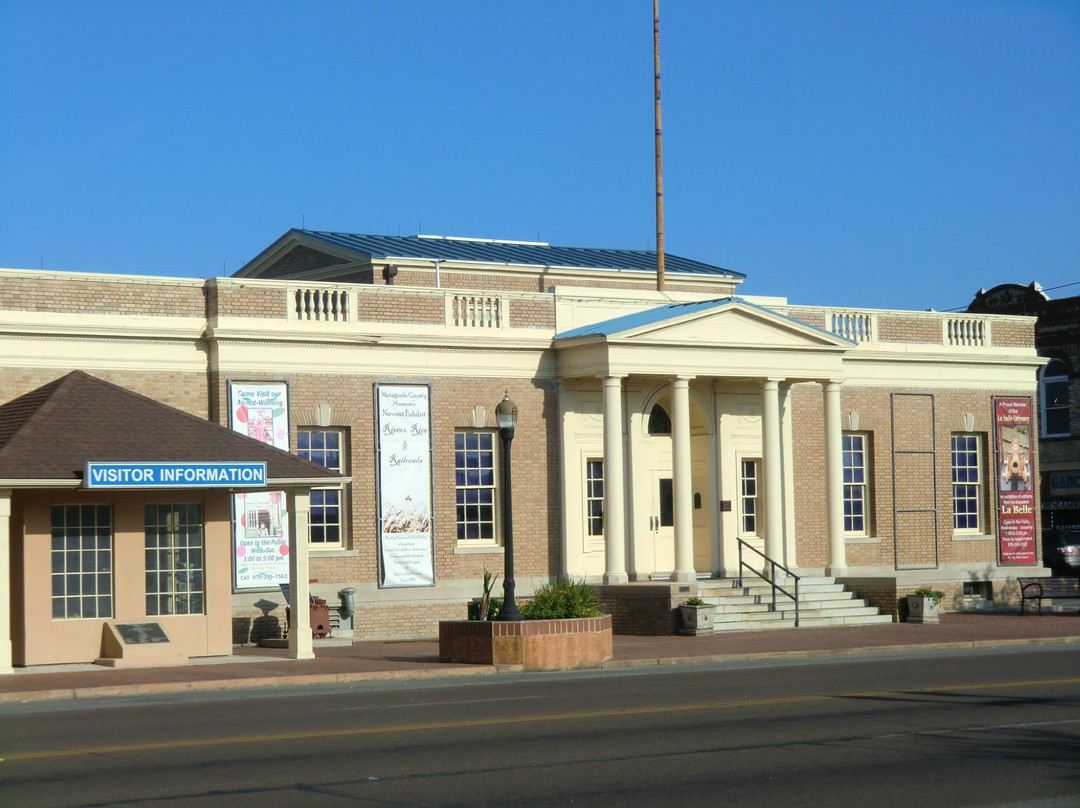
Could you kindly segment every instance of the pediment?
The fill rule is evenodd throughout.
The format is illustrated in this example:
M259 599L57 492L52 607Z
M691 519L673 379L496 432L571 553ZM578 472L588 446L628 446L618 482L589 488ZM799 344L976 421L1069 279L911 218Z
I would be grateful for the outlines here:
M656 345L686 345L721 348L725 347L794 349L849 347L851 343L846 339L764 308L734 301L729 305L690 315L663 320L609 335L608 342Z

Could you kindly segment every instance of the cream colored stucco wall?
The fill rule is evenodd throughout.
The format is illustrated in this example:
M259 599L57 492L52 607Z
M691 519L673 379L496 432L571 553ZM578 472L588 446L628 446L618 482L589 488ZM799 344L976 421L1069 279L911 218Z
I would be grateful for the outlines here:
M25 637L22 649L16 642L15 665L41 665L95 661L101 654L104 623L159 622L177 649L188 657L231 654L231 555L229 541L230 508L226 492L123 492L99 494L42 490L19 493L24 515L21 568L23 572L24 601L16 616L21 612L21 625L15 635ZM50 507L55 504L111 504L113 508L113 618L53 620L51 600L51 546ZM147 616L145 601L145 567L144 504L170 502L202 502L206 529L204 534L206 611L204 615Z

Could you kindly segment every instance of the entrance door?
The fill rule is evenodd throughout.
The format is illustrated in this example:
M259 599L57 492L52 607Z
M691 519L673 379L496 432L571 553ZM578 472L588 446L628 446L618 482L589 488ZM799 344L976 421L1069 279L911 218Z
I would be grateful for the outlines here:
M654 572L666 575L674 570L674 511L673 480L670 470L654 470L652 476L653 501L649 527L652 534L654 557Z
M707 439L703 435L692 438L692 514L693 536L693 561L695 570L699 576L711 577L714 568L712 522L711 515L713 498L710 494L712 487Z

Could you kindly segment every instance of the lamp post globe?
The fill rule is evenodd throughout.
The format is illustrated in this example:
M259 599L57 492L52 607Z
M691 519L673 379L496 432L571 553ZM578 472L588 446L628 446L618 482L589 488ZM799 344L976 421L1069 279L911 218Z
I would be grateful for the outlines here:
M517 407L506 392L503 399L496 407L496 419L503 447L503 481L504 573L504 595L503 604L496 619L502 621L520 621L524 619L515 602L515 588L513 554L512 509L511 482L511 442L514 436L518 412Z

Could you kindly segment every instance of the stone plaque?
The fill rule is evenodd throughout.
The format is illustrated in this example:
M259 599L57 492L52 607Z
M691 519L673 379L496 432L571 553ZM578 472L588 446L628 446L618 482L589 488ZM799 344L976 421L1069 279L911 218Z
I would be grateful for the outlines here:
M116 624L116 628L126 645L138 645L154 643L168 643L169 639L159 623L136 623L134 624Z

